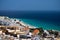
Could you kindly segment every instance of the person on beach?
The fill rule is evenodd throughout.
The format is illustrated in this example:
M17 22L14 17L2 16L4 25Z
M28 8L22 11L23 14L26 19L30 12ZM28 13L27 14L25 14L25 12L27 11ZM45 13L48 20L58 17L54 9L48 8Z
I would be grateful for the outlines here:
M33 34L31 40L40 40L40 36L38 35L39 31L40 30L36 29L33 31Z

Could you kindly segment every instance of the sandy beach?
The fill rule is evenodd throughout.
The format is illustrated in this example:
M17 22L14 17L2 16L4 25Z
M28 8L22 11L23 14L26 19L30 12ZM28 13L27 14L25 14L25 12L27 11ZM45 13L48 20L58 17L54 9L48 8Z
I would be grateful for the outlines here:
M3 17L5 16L1 17L0 18L0 40L31 40L36 38L40 40L53 40L51 39L56 40L60 40L60 31L54 30L45 30L42 28L37 28L33 26L26 24L22 21L20 21L16 19L11 19L8 17Z

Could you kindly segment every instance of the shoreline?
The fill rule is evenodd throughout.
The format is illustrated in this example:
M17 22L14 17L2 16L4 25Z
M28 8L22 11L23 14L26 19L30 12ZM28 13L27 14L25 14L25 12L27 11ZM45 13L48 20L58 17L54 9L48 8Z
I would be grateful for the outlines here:
M53 38L54 35L54 38L56 37L56 38L58 38L58 36L60 36L60 31L57 31L57 30L44 30L43 28L37 28L28 24L26 24L22 20L20 21L20 20L14 18L9 18L9 17L6 18L6 17L3 17L3 19L0 17L3 20L0 20L0 35L2 35L3 37L6 37L7 34L7 37L12 37L14 39L14 38L18 38L18 40L19 40L21 37L22 36L22 39L26 38L27 39L30 37L30 40L31 38L34 38L35 34L37 38L37 35L38 35L38 39L40 37L40 40L41 38L43 39L43 38L47 38L48 39L48 37ZM1 39L4 39L4 38L1 38ZM8 39L8 38L5 38ZM34 35L32 36L32 35ZM4 35L4 36L3 35ZM41 36L41 37L40 36Z
M39 28L41 27L36 27L25 23L25 22L19 19L15 18L10 18L6 16L7 19L10 19L19 21L22 25L27 26L29 26L31 28ZM54 30L56 29L45 29L42 27L44 30ZM4 16L0 16L1 17L6 17ZM60 30L55 30L58 31L60 31Z
M27 24L22 21L20 23L24 25L25 26L29 26L29 28L38 28L31 25Z
M9 19L13 21L16 20L21 23L21 24L25 26L29 26L29 28L41 28L41 27L37 27L30 25L19 19L15 18L10 18L6 16L7 17L3 16L0 16L0 18L4 18L2 19L7 18L9 22ZM46 30L54 30L56 29L45 29L42 27L45 31ZM60 30L55 30L58 31L60 31Z

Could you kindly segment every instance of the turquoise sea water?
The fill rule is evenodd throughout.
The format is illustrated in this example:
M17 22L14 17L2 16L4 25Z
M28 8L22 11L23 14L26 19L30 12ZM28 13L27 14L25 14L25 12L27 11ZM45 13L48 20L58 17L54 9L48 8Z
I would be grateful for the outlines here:
M25 23L36 27L42 27L43 29L47 29L47 30L51 29L58 30L60 31L60 11L0 11L0 16L7 16L11 18L15 18L20 19ZM32 21L32 19L33 19L33 20ZM42 20L42 21L41 22L41 20ZM45 21L45 22L44 23L44 21ZM52 22L52 23L51 24L51 22Z
M25 23L31 25L39 28L40 27L44 28L42 29L51 30L59 30L60 32L60 26L55 26L54 24L46 22L43 22L38 20L28 19L19 19L21 20Z

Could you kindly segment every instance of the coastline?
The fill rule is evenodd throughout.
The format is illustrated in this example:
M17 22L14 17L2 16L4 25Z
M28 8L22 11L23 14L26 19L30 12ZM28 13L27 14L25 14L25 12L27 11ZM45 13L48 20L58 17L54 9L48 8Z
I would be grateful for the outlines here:
M42 26L40 27L35 26L31 25L28 23L27 23L23 20L16 18L10 18L6 16L9 20L10 19L15 20L15 19L21 23L21 24L25 26L29 26L31 28L41 28L41 27L45 30L53 30L60 31L60 30L56 29L51 28L53 27L52 24L50 28L48 27L46 27L46 28ZM34 22L30 21L28 22L32 22L32 23ZM5 17L4 15L3 17ZM36 22L36 24L37 24L37 23ZM35 25L35 24L34 23L34 25ZM46 29L47 28L49 29Z
M7 37L12 37L14 39L14 38L18 38L19 39L20 36L22 36L22 39L24 39L25 38L28 39L30 37L30 39L33 38L32 35L34 36L36 35L37 38L37 35L40 35L38 36L39 39L39 36L41 36L42 40L44 38L48 39L48 37L53 38L54 35L54 38L56 37L57 39L60 36L60 31L57 31L57 30L47 30L47 29L45 30L43 28L38 28L25 23L22 20L19 20L15 18L9 18L9 17L0 17L0 35L2 35L3 37L6 37L7 34ZM4 38L1 38L4 39ZM8 39L8 38L5 38ZM29 34L28 34L29 33ZM4 35L4 36L3 35ZM24 37L23 37L24 36ZM27 38L26 38L27 37Z
M20 23L24 25L25 26L29 26L29 28L38 28L31 25L27 24L22 21Z
M23 23L37 28L41 28L41 27L45 30L55 30L60 31L59 26L55 26L54 24L43 22L37 22L38 20L35 22L34 20L28 19L21 19L21 21L25 22Z

